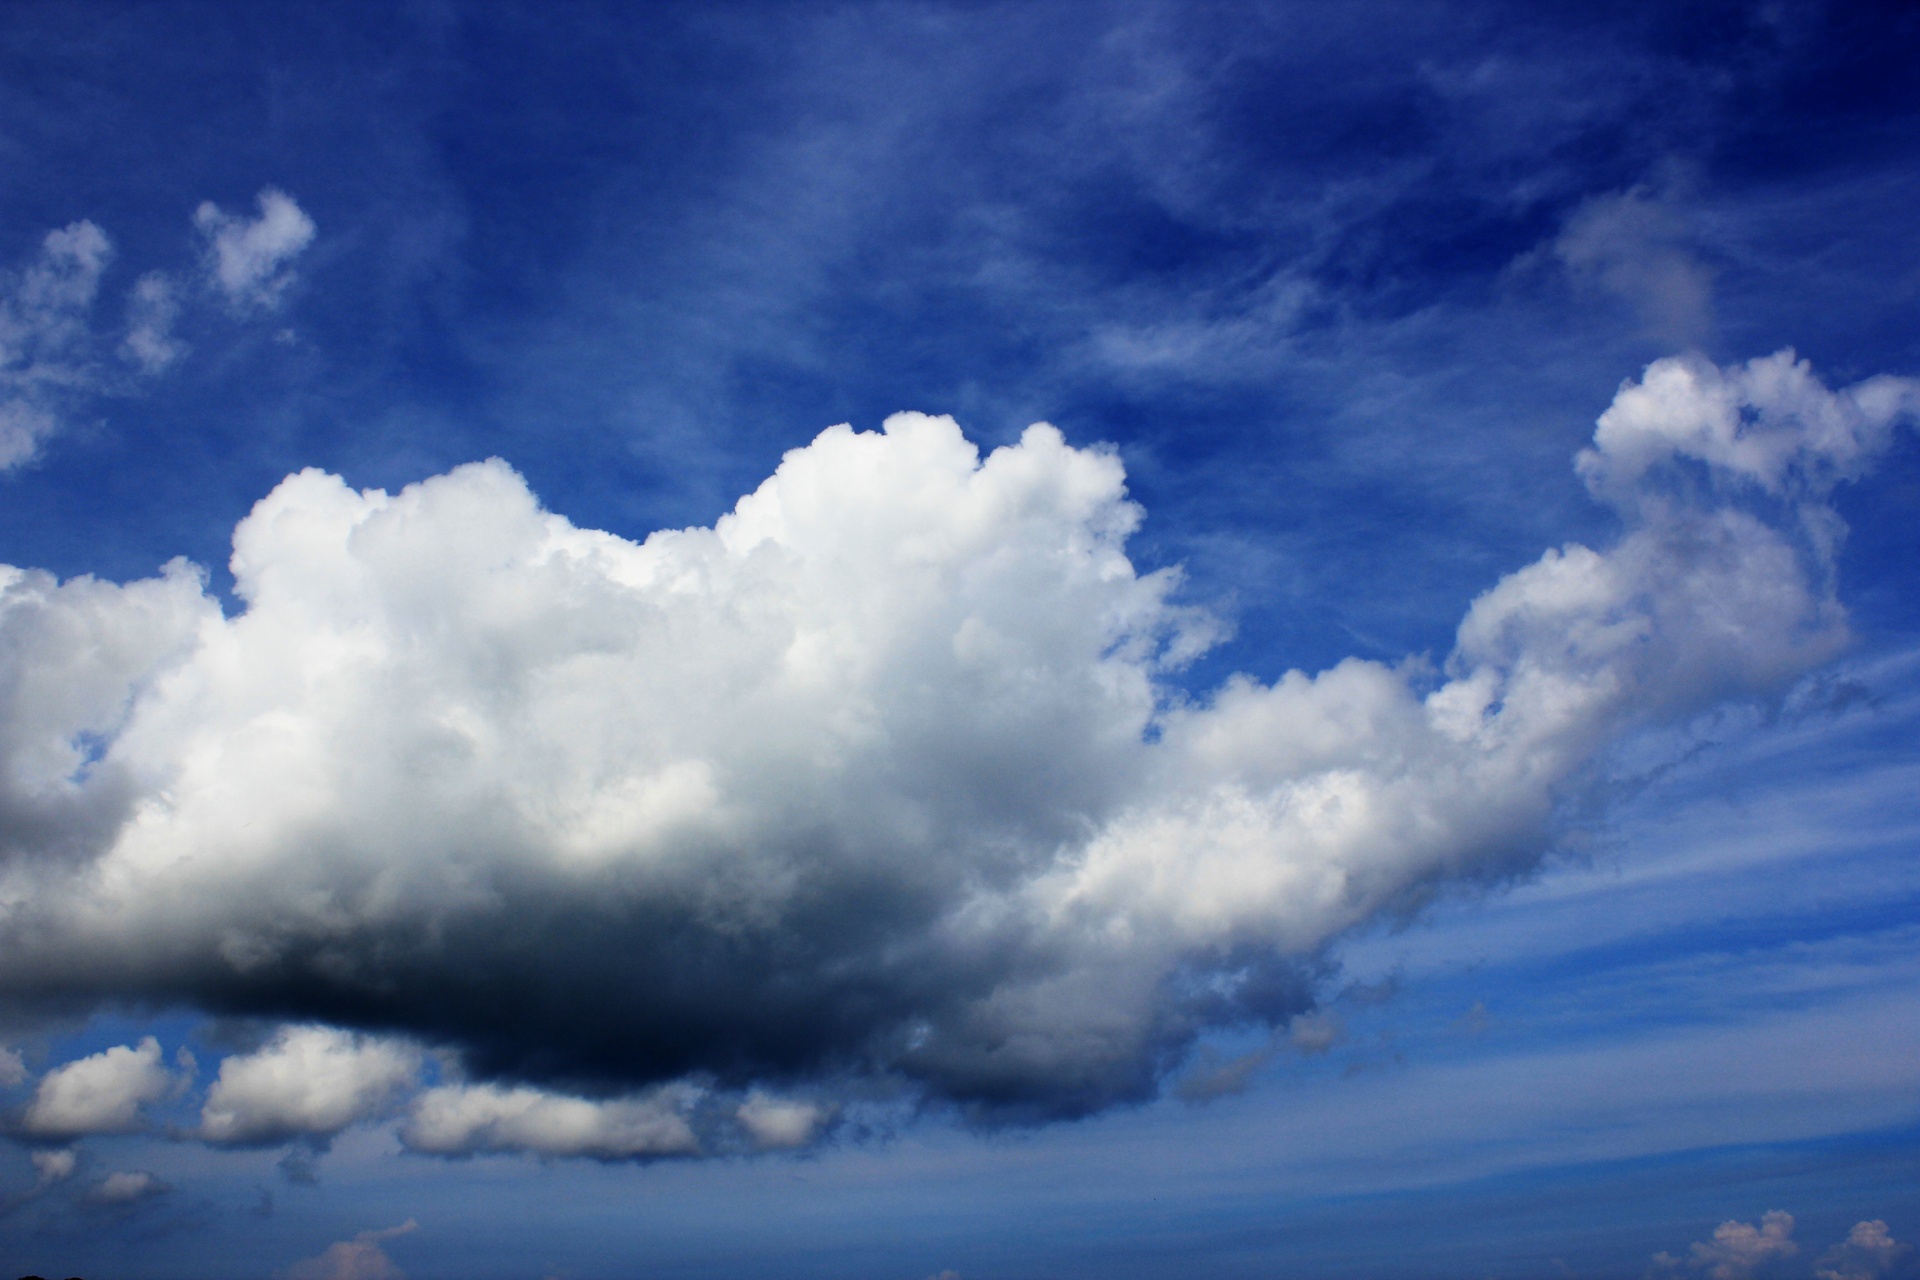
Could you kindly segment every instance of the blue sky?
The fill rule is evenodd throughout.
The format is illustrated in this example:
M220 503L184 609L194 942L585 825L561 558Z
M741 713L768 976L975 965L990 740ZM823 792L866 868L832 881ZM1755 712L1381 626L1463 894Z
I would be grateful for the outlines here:
M0 25L0 565L0 770L0 1266L52 1276L462 1277L1879 1276L1910 1272L1920 1223L1920 602L1920 240L1920 15L1899 4L1376 4L28 5Z

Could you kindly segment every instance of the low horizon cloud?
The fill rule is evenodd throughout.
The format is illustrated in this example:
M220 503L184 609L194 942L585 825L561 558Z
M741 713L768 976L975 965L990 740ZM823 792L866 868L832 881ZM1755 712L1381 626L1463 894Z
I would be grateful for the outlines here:
M1660 360L1619 390L1576 469L1622 526L1611 547L1554 547L1474 600L1445 662L1346 660L1316 675L1234 676L1204 698L1182 694L1171 678L1225 631L1219 618L1180 602L1177 571L1138 572L1124 547L1141 520L1117 457L1040 424L983 459L950 418L898 413L877 434L830 427L712 527L661 531L638 543L548 513L505 462L472 463L388 495L313 469L286 478L234 531L234 617L185 560L126 585L0 567L0 994L19 1006L74 1010L132 1002L289 1022L263 1048L223 1063L193 1137L237 1145L325 1135L403 1107L429 1048L451 1053L449 1075L406 1101L401 1140L421 1153L649 1158L718 1149L703 1126L724 1122L753 1150L791 1150L830 1129L832 1083L892 1080L983 1123L1040 1123L1152 1098L1210 1029L1292 1026L1301 1052L1331 1044L1339 1024L1310 1019L1320 956L1331 940L1444 884L1523 874L1553 845L1556 816L1620 742L1733 701L1773 699L1847 643L1833 560L1843 527L1828 501L1920 407L1920 383L1880 377L1834 392L1787 351L1724 369L1695 356ZM48 1074L26 1125L51 1137L120 1130L175 1084L148 1040ZM1227 1063L1195 1096L1234 1091L1246 1073Z

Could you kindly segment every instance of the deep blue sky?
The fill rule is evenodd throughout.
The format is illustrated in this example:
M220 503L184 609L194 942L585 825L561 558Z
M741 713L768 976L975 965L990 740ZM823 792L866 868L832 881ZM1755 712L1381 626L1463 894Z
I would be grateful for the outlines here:
M552 512L627 537L712 522L830 423L870 430L897 409L951 415L985 448L1048 420L1074 445L1111 444L1147 519L1128 547L1139 567L1184 566L1183 598L1231 618L1234 635L1177 678L1190 691L1358 658L1444 657L1473 598L1548 547L1615 536L1569 464L1622 383L1658 357L1693 350L1724 366L1792 346L1830 386L1920 371L1920 9L1867 3L1096 4L10 4L0 16L0 258L15 290L49 231L89 220L114 246L62 387L34 392L55 420L32 459L0 475L0 562L123 582L184 554L224 593L232 528L284 475L312 466L391 492L470 460L505 458ZM299 1179L276 1169L285 1148L226 1152L147 1132L87 1139L75 1188L111 1169L150 1170L173 1189L117 1207L37 1192L25 1142L0 1151L0 1268L92 1277L263 1276L410 1217L418 1230L375 1243L409 1276L1416 1276L1636 1276L1730 1220L1790 1211L1801 1250L1752 1274L1803 1275L1860 1220L1920 1237L1920 754L1920 442L1910 430L1836 503L1851 529L1837 568L1855 643L1786 697L1697 722L1683 744L1629 745L1561 823L1544 870L1376 920L1332 948L1319 989L1335 1042L1259 1062L1238 1094L1151 1102L1056 1126L979 1132L940 1110L796 1155L640 1164L402 1155L387 1128L351 1128ZM315 228L271 302L229 305L203 277L202 201L240 218L267 187L291 196ZM194 1046L204 1084L224 1050L193 1009L133 1007L14 1034L33 1071L147 1034ZM179 357L149 375L119 355L128 291L149 271L177 281ZM1262 1041L1203 1044L1221 1062Z

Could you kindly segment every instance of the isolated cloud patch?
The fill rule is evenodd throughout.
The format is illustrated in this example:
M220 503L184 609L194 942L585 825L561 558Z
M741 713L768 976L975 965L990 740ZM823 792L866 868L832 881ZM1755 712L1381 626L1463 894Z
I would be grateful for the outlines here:
M756 1089L735 1109L735 1119L759 1149L768 1150L800 1148L813 1142L829 1118L826 1109L815 1103L777 1098Z
M1711 329L1713 273L1694 249L1686 221L1677 205L1642 186L1627 191L1591 198L1575 209L1552 245L1553 254L1579 280L1590 281L1634 306L1653 335L1677 345L1697 342Z
M95 1205L111 1207L122 1207L154 1199L167 1193L173 1189L171 1185L153 1173L145 1171L117 1171L110 1173L87 1193L86 1200Z
M897 414L880 434L830 428L712 527L661 531L638 544L549 514L503 462L476 463L388 495L311 470L288 478L236 529L232 569L244 612L227 618L189 565L126 586L12 570L0 582L0 990L17 999L185 1001L205 1009L395 1032L458 1049L471 1080L422 1094L403 1129L415 1150L632 1156L675 1150L686 1118L638 1089L688 1077L749 1096L732 1121L776 1147L800 1120L750 1103L754 1086L881 1074L993 1116L1043 1119L1146 1096L1209 1026L1286 1023L1311 1004L1312 958L1329 939L1435 881L1524 869L1550 841L1554 808L1612 742L1732 698L1769 697L1845 643L1845 617L1832 591L1832 484L1857 473L1915 401L1913 383L1884 379L1834 393L1787 353L1733 369L1666 360L1620 392L1580 470L1624 525L1614 546L1555 548L1475 601L1442 670L1351 659L1316 675L1232 679L1204 700L1176 696L1165 677L1221 631L1216 619L1177 603L1175 573L1139 574L1124 549L1139 519L1117 458L1040 426L983 459L949 419ZM359 1113L354 1090L285 1103L260 1064L236 1072L203 1123L242 1135Z
M91 221L80 221L47 234L38 253L0 297L0 472L29 460L59 425L58 411L64 396L92 379L89 318L102 276L114 253L107 235Z
M151 1035L135 1046L116 1046L65 1065L45 1075L24 1115L25 1130L37 1136L73 1136L130 1131L139 1125L141 1108L172 1095L182 1082L162 1064L160 1046Z
M357 1122L382 1113L416 1082L420 1055L404 1046L323 1026L282 1027L259 1052L225 1058L203 1106L199 1136L216 1143L243 1144L269 1143L296 1137L330 1137Z
M689 1098L686 1089L664 1089L642 1098L601 1101L559 1095L531 1088L451 1085L429 1089L420 1095L400 1133L404 1146L418 1153L445 1156L507 1153L617 1160L693 1154L700 1144L682 1111Z
M195 212L194 223L206 239L206 269L209 280L234 308L263 309L275 306L294 279L290 263L311 243L317 230L313 221L290 196L274 188L265 188L256 196L257 214L252 219L226 213L211 201L203 202Z

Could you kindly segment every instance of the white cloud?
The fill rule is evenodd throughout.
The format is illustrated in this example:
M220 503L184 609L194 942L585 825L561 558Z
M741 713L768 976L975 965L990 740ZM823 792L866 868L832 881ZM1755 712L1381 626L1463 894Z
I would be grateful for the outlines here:
M72 1176L77 1166L77 1153L71 1149L53 1149L49 1150L36 1150L30 1153L30 1159L43 1186L63 1181Z
M1851 1230L1847 1239L1829 1250L1819 1259L1816 1275L1819 1280L1876 1280L1889 1274L1913 1252L1912 1246L1893 1239L1885 1222L1877 1219L1857 1223Z
M113 255L112 243L101 229L87 220L47 233L39 253L0 299L0 472L25 463L37 453L42 441L60 427L57 409L64 397L94 381L92 342L89 319L101 277Z
M1792 1240L1794 1220L1791 1214L1777 1209L1764 1214L1758 1225L1729 1220L1716 1228L1710 1241L1692 1243L1689 1257L1681 1259L1665 1253L1655 1255L1655 1269L1660 1272L1689 1271L1705 1275L1710 1280L1747 1280L1771 1261L1798 1254L1798 1246Z
M64 1065L43 1077L23 1119L28 1132L38 1135L75 1135L122 1132L138 1127L140 1108L169 1096L178 1081L162 1064L158 1041L149 1035L135 1047L118 1046Z
M108 340L95 327L93 313L103 276L115 255L111 240L100 227L85 219L47 233L37 254L0 289L0 473L28 462L88 397L127 391L134 383L101 362ZM294 278L290 264L314 238L314 224L289 196L269 188L259 193L259 215L252 220L225 214L210 202L200 205L193 220L204 237L207 279L228 304L239 311L274 308ZM182 310L180 282L164 271L144 273L125 295L126 329L118 348L120 357L148 378L175 366L188 349L175 332Z
M448 1085L427 1090L416 1099L400 1137L408 1149L427 1155L464 1156L485 1153L523 1153L546 1157L589 1157L607 1160L692 1154L699 1145L680 1108L686 1100L685 1090L667 1089L642 1098L596 1101L524 1087Z
M768 1150L804 1147L816 1138L828 1116L826 1109L815 1103L780 1099L755 1089L736 1109L735 1117L759 1148Z
M256 197L258 215L253 219L227 214L211 201L199 205L193 222L207 238L207 270L209 279L235 308L270 308L276 305L294 277L289 264L313 241L316 226L292 198L275 188L265 188Z
M332 1243L321 1255L294 1263L284 1273L276 1273L280 1280L404 1280L404 1273L391 1259L380 1246L383 1241L408 1234L417 1229L417 1222L411 1218L397 1227L360 1233L352 1240Z
M278 1141L297 1136L330 1136L361 1120L383 1113L416 1079L419 1055L409 1047L321 1026L282 1027L264 1047L252 1054L231 1056L223 1062L203 1108L199 1136L218 1143L254 1143Z
M0 1087L15 1087L25 1082L28 1073L21 1055L16 1051L0 1048Z
M111 1173L88 1193L87 1199L96 1205L121 1206L155 1198L173 1189L170 1185L152 1173L143 1171L117 1171Z
M632 1087L707 1072L748 1082L849 1065L913 1078L934 1095L1020 1117L1073 1113L1139 1097L1207 1026L1285 1022L1310 1004L1309 960L1332 937L1440 879L1523 869L1549 844L1555 807L1601 752L1644 726L1683 721L1724 698L1770 697L1846 642L1845 615L1832 593L1830 485L1856 472L1915 399L1913 384L1882 379L1834 394L1786 354L1730 370L1666 360L1621 391L1580 467L1625 525L1611 548L1554 548L1474 601L1443 671L1351 659L1316 675L1232 679L1206 699L1175 697L1163 677L1217 622L1174 603L1175 575L1136 573L1124 545L1139 520L1117 458L1039 426L983 460L950 420L898 414L881 434L830 428L713 527L659 532L638 544L548 514L504 463L482 462L387 495L311 470L284 480L236 530L232 569L245 612L227 618L188 567L126 587L15 571L0 577L0 647L16 676L0 689L0 844L26 852L1 870L0 989L219 1003L398 1028L462 1048L483 1075L585 1079ZM692 1148L677 1111L494 1086L450 1086L424 1095L407 1126L417 1149L622 1155ZM1676 483L1681 466L1713 468L1717 484ZM1730 437L1714 424L1730 394L1740 408Z
M1887 444L1893 424L1920 409L1920 388L1910 379L1877 377L1836 393L1829 391L1792 351L1785 351L1724 370L1697 356L1658 361L1637 384L1627 384L1599 420L1593 446L1577 457L1578 470L1596 495L1611 502L1632 501L1645 490L1648 473L1680 459L1707 465L1718 478L1741 480L1777 497L1823 501L1837 482L1856 479Z
M187 347L172 333L181 308L173 281L165 273L151 272L140 278L128 295L128 333L122 348L123 354L147 374L157 374L169 367L185 354Z

